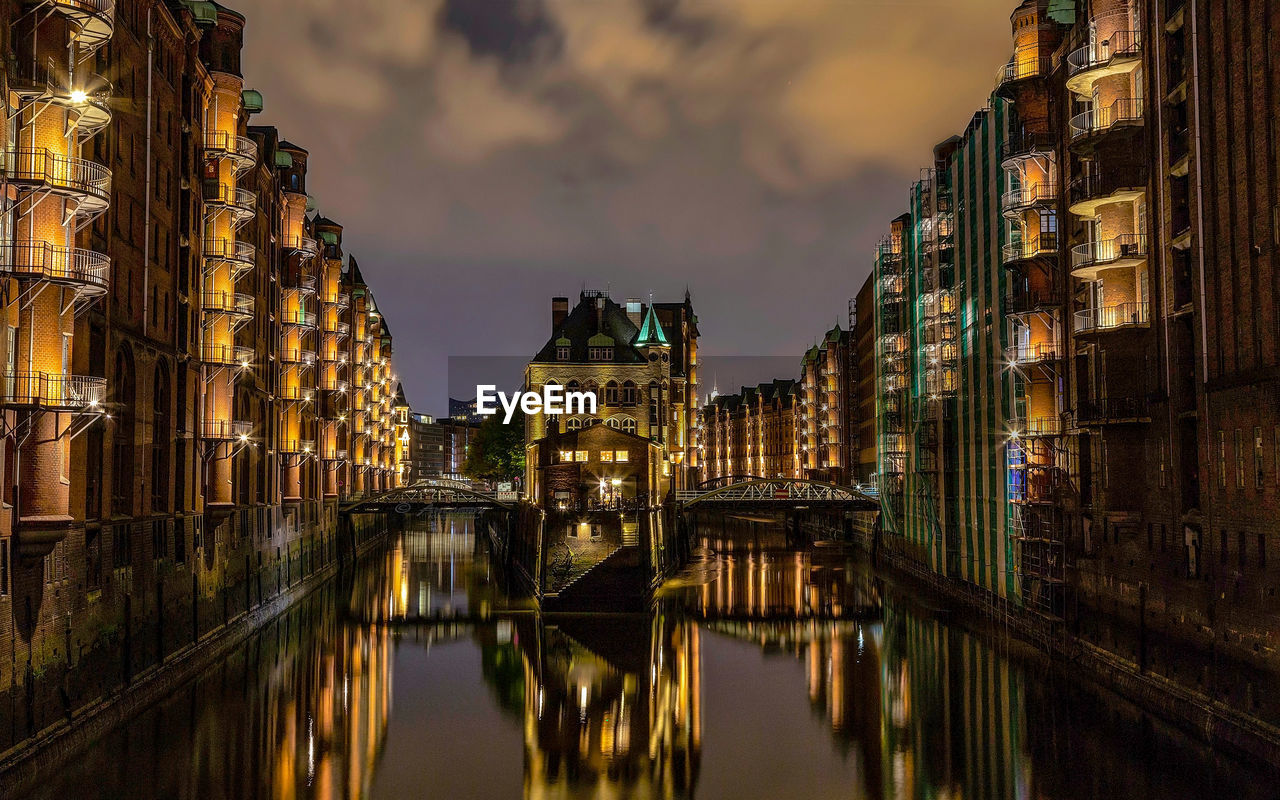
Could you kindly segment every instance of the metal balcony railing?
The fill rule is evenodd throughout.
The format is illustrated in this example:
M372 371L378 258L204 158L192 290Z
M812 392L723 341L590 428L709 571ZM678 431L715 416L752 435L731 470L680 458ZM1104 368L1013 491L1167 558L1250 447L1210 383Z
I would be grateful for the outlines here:
M1032 364L1060 359L1061 355L1058 345L1052 342L1043 342L1039 343L1014 345L1008 349L1008 355L1010 362L1020 365Z
M316 361L316 355L315 351L306 349L285 349L280 352L279 358L283 363L306 366L309 367L314 365Z
M1124 234L1108 240L1083 243L1072 248L1072 270L1092 269L1121 261L1140 260L1147 258L1147 236L1140 234Z
M253 244L224 238L210 238L203 239L203 252L204 258L211 260L240 262L252 267L256 258L256 248Z
M281 315L281 324L313 328L317 326L317 317L315 312L294 308L282 310Z
M1072 206L1071 213L1081 216L1094 216L1090 201L1102 200L1117 195L1130 194L1145 191L1148 180L1148 172L1144 164L1133 168L1111 169L1081 175L1073 179L1068 186L1068 203ZM1087 206L1078 210L1076 206Z
M309 402L313 400L314 396L314 390L310 388L295 384L289 384L278 388L276 394L277 398L282 400L291 401Z
M49 0L50 7L59 11L73 21L77 27L75 37L81 46L82 57L87 56L111 38L114 32L115 22L115 0Z
M288 437L282 439L278 449L282 453L295 455L304 454L312 454L315 450L315 440L300 439Z
M1110 306L1087 309L1075 312L1074 319L1074 329L1077 334L1129 327L1141 327L1149 324L1149 304L1145 302L1130 302Z
M317 278L313 275L301 275L297 283L297 289L306 294L314 294L317 289Z
M111 83L101 75L67 70L65 59L60 63L52 59L37 63L27 59L11 60L8 72L10 77L9 88L16 93L40 103L51 103L68 110L74 117L78 139L84 141L105 127L111 120L112 112L110 104L113 90Z
M340 311L349 308L351 299L349 293L345 292L339 292L325 300L325 303L336 306Z
M106 379L99 377L55 374L40 372L6 372L0 379L0 387L5 405L71 411L95 410L101 407L106 395Z
M46 148L40 149L0 150L0 163L5 178L17 185L36 190L46 190L57 194L75 196L80 202L96 211L107 208L111 198L112 172L107 167L87 159L60 154Z
M304 236L286 236L283 240L282 245L284 249L289 250L309 258L316 256L319 252L319 244L315 239Z
M1107 66L1117 59L1137 58L1141 55L1142 35L1140 30L1115 30L1107 36L1076 49L1067 55L1068 79L1073 78L1083 73Z
M207 131L205 135L205 150L216 155L226 156L235 162L234 166L237 171L245 169L255 164L258 159L258 146L251 138L232 134L227 132Z
M1058 247L1058 238L1056 232L1046 231L1036 236L1005 244L1002 250L1004 264L1010 264L1022 260L1055 255Z
M216 313L247 317L253 316L255 301L252 295L233 292L217 291L215 292L204 292L202 298L202 308L207 313Z
M349 456L349 451L345 449L330 449L324 457L324 460L335 461L346 461Z
M252 423L247 421L231 420L203 419L201 425L201 438L208 440L226 441L241 440L247 440L252 432Z
M1053 60L1050 56L1039 54L1039 49L1029 49L1023 52L1015 52L1014 57L1006 64L996 71L996 90L1006 84L1046 76L1053 69Z
M251 190L221 183L210 183L203 186L203 198L206 204L230 210L236 217L238 221L245 220L252 218L256 209L256 194Z
M1025 314L1055 308L1063 304L1062 296L1057 290L1031 290L1022 288L1010 290L1005 297L1007 312L1013 314Z
M1102 133L1122 123L1140 123L1144 117L1142 101L1136 98L1124 97L1116 100L1109 106L1087 110L1072 117L1069 124L1072 140L1093 134Z
M1002 164L1016 159L1037 156L1052 155L1056 149L1056 139L1049 133L1033 133L1024 129L1012 134L1007 141L1001 145L1000 153ZM1049 129L1049 121L1045 118L1025 120L1024 125L1044 130Z
M55 246L45 242L0 244L0 271L12 277L34 280L40 280L77 289L80 293L91 296L101 296L108 291L110 272L110 259L107 255L86 249Z
M247 346L206 344L202 348L202 359L205 363L246 368L253 364L255 354L253 348Z
M1056 181L1043 181L1038 183L1013 189L1005 193L1002 197L1002 209L1006 212L1015 211L1043 204L1050 203L1056 199L1058 191Z
M1009 420L1009 425L1015 437L1028 438L1047 438L1061 436L1063 429L1062 418L1055 416L1043 416L1029 419L1023 418L1014 418Z
M1144 397L1125 396L1121 397L1109 397L1086 400L1079 400L1075 413L1076 422L1081 425L1091 425L1139 421L1149 419L1150 414L1148 400Z

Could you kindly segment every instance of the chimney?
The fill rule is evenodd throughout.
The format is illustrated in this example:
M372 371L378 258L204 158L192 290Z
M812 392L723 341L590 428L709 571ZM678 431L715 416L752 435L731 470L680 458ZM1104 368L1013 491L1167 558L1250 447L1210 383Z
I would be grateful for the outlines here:
M643 321L642 307L640 299L628 298L626 302L626 312L627 316L637 328L641 328Z
M568 297L554 297L552 300L552 329L553 333L558 329L568 316Z

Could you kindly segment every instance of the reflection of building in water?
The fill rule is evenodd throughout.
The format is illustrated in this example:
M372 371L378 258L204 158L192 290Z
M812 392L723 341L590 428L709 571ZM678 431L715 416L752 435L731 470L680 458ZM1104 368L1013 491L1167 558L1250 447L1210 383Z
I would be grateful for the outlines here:
M892 798L957 797L1023 798L1030 795L1030 761L1024 757L1026 718L1021 672L974 636L937 621L897 612L887 605L882 657L884 794Z
M698 768L701 745L700 633L695 625L659 615L653 619L582 618L565 621L561 626L540 628L531 621L517 635L524 660L525 795L526 799L630 796L679 797L691 795ZM652 642L647 654L634 644L647 638Z
M702 546L720 552L716 574L693 591L681 590L686 608L704 618L849 618L875 616L879 608L879 590L863 570L855 569L852 562L806 551L784 552L757 548L753 545L735 544L727 540L704 539Z

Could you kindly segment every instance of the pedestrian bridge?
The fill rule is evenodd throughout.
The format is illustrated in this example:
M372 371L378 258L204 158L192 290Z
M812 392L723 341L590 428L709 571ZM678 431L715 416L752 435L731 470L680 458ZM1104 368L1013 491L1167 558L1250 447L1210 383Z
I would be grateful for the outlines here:
M358 499L341 507L341 513L414 513L433 509L488 508L513 509L512 504L497 500L496 493L475 487L465 482L446 479L427 479L374 496Z
M848 487L802 479L770 479L746 477L735 482L721 482L697 489L677 491L674 498L681 509L720 507L789 508L801 506L841 507L855 510L876 511L880 506L878 497L862 487Z

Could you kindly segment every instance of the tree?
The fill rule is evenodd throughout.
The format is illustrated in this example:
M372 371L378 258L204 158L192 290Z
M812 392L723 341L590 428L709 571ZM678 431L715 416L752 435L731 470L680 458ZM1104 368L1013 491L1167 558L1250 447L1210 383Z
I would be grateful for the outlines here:
M504 424L499 414L487 416L479 427L468 451L463 466L464 475L474 480L495 481L510 481L522 476L525 467L524 430L524 416L517 411L509 424Z

